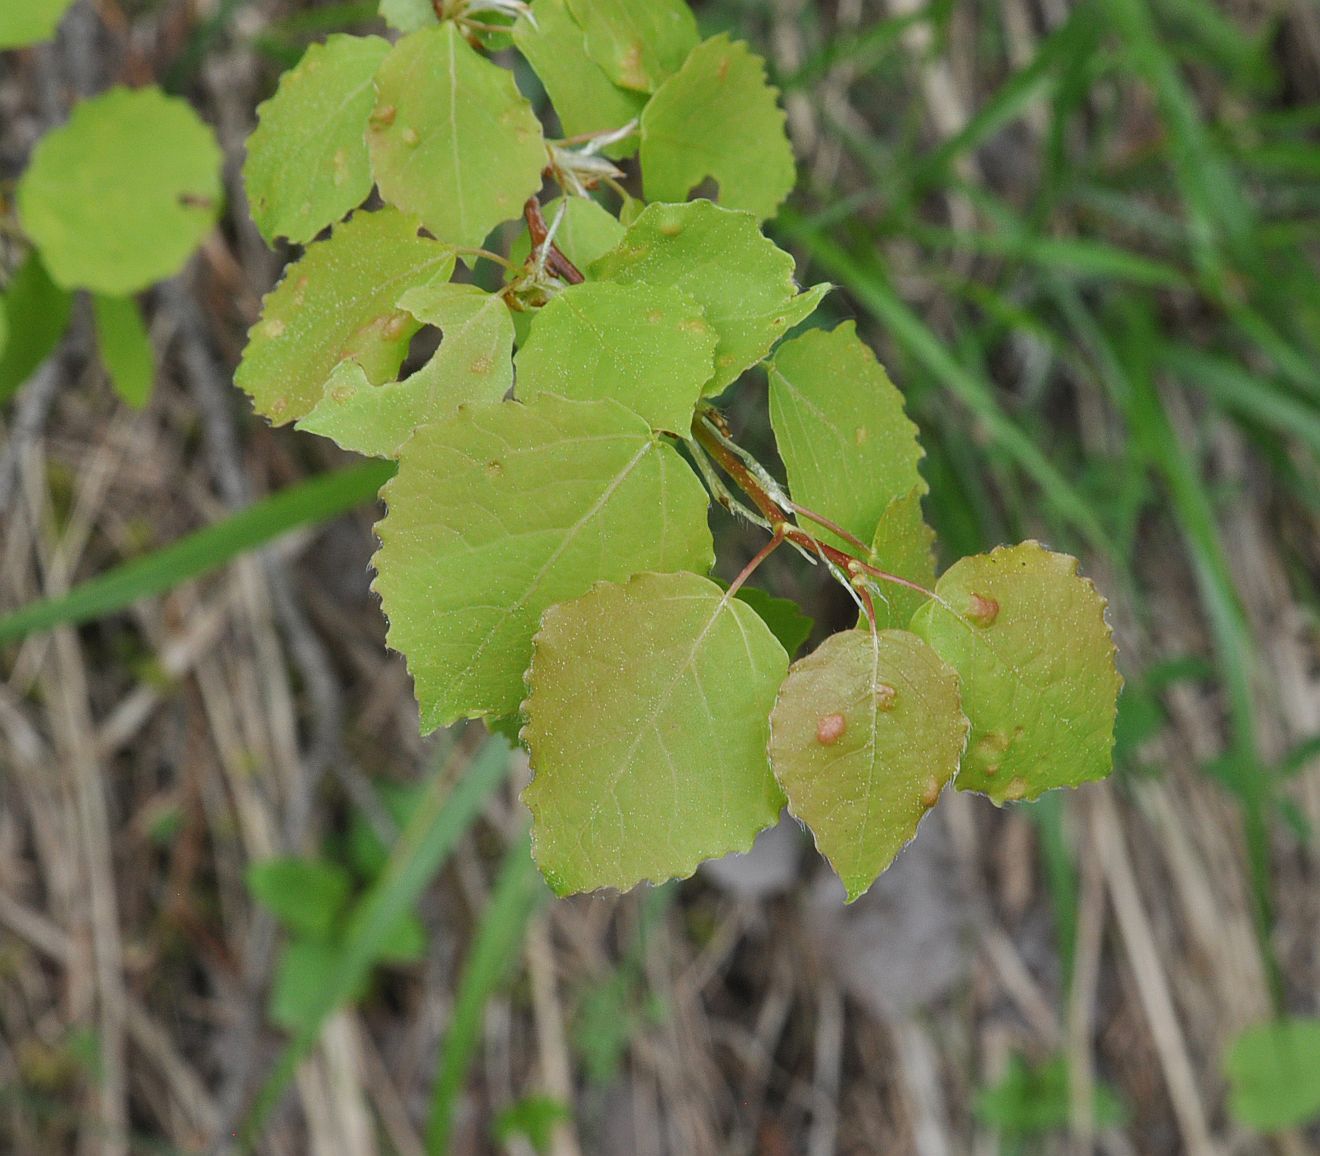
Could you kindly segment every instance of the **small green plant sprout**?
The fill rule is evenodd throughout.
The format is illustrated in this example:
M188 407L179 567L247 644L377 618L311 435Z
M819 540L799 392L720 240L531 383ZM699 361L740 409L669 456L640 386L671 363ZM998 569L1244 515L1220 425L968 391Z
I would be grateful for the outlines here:
M153 351L135 294L178 272L212 227L221 206L221 152L211 132L186 102L149 86L141 89L115 88L78 104L65 124L47 133L38 143L17 187L11 230L20 233L30 250L8 280L0 305L0 402L15 392L58 343L69 325L73 292L90 292L98 354L110 381L123 400L139 409L148 400L154 377ZM0 13L0 48L50 36L65 4L22 2ZM10 214L10 206L0 204L0 219Z
M851 324L793 334L830 288L796 284L794 259L761 232L791 190L795 171L776 92L750 48L723 35L704 40L681 0L448 0L437 4L383 3L400 39L336 36L311 49L260 109L244 172L255 219L266 237L306 244L264 303L236 377L259 413L396 463L374 563L391 645L408 658L425 732L470 717L518 737L530 752L533 855L557 894L687 877L703 860L746 848L788 805L857 898L890 863L951 781L1003 804L1108 775L1119 680L1103 600L1071 559L1030 541L959 561L939 576L922 506L921 448L899 392ZM744 583L775 549L796 550L855 600L859 622L790 667L804 616ZM787 478L776 478L734 438L720 407L749 374L768 375L770 415ZM765 547L727 588L712 580L711 502L765 531ZM489 49L519 52L549 96L542 118ZM429 361L401 374L412 340L425 329L442 337ZM374 186L380 207L360 207Z
M1224 1069L1230 1085L1229 1109L1233 1117L1244 1125L1263 1132L1272 1132L1303 1125L1320 1118L1320 1019L1296 1017L1257 1025L1243 1032L1234 1040L1225 1057Z

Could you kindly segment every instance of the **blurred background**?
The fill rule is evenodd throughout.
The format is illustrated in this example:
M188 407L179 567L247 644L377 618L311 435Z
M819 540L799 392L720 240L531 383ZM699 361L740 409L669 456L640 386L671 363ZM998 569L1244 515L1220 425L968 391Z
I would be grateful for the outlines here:
M0 268L9 279L24 256L9 198L36 141L82 98L116 83L157 83L191 101L225 149L226 209L184 273L141 296L158 372L145 409L123 404L93 354L89 305L75 299L69 332L0 410L0 619L134 558L148 563L70 623L0 644L0 1152L27 1155L257 1151L275 1156L417 1156L423 1152L599 1154L1287 1154L1320 1153L1320 857L1320 369L1320 7L1310 0L711 0L696 6L704 34L729 29L767 56L801 166L798 192L770 232L798 257L800 282L832 281L822 321L857 318L921 426L943 560L1032 536L1075 554L1108 598L1125 678L1113 780L1019 807L948 795L892 870L852 908L796 825L769 831L752 851L660 889L550 902L527 868L519 758L476 724L420 741L411 687L368 589L376 476L350 474L329 497L304 482L352 463L325 441L257 421L230 380L248 329L288 254L268 251L247 218L238 171L256 107L311 42L335 31L380 31L372 3L289 0L77 0L52 43L0 55ZM843 623L848 607L781 550L757 582L803 601L823 629ZM357 951L369 976L319 1029L307 1012L336 957ZM762 384L750 382L730 415L749 446L769 445ZM189 556L160 553L175 540L239 514ZM721 565L733 573L757 544L731 530Z

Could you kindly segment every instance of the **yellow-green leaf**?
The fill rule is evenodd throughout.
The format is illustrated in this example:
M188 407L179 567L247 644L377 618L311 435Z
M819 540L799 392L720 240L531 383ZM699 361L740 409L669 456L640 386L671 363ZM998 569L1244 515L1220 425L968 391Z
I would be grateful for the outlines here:
M585 34L587 51L613 82L622 88L651 93L669 76L679 69L699 38L696 21L685 0L567 0L570 11Z
M680 70L661 85L642 112L640 157L646 198L655 201L682 201L708 177L718 182L718 201L726 207L750 211L760 219L772 218L796 182L796 170L791 146L785 132L785 114L777 102L778 91L767 83L764 61L741 42L733 42L723 33L695 47Z
M705 491L688 465L638 417L612 401L569 401L547 393L526 404L511 401L463 406L455 416L422 428L402 447L398 475L382 491L390 511L379 527L376 587L390 623L388 643L408 658L426 732L465 717L514 715L523 696L533 634L546 607L583 594L599 579L622 579L639 570L708 569L713 559Z
M440 240L462 247L479 247L495 226L520 216L525 200L539 190L547 157L540 124L528 102L517 90L511 73L475 52L452 21L407 35L396 44L376 74L377 101L369 120L368 139L372 169L382 197L401 210L416 215Z
M248 140L243 175L252 217L268 243L282 237L304 244L365 200L373 184L365 136L368 117L376 102L372 78L391 47L382 37L331 35L324 43L311 45L298 65L283 74L276 93L257 108L258 125Z
M811 314L829 287L822 284L800 294L793 277L794 259L763 235L752 214L727 210L704 199L683 204L650 204L630 227L617 247L594 263L591 273L597 279L680 288L702 306L706 320L719 334L713 377L704 390L707 395L718 393L763 357L789 328Z
M958 784L959 789L981 791L997 803L1037 797L1046 790L1101 779L1111 772L1117 697L1122 681L1114 665L1115 648L1104 614L1106 603L1090 581L1077 575L1077 560L1030 541L960 560L936 584L937 599L926 603L913 618L911 629L924 637L961 676L964 707L973 727Z
M333 439L343 448L374 456L393 457L416 428L451 414L463 403L500 400L513 384L513 323L503 299L470 284L440 284L411 289L400 298L398 306L423 323L439 328L444 336L439 348L424 366L403 381L372 385L358 362L342 362L327 382L321 402L298 424L298 428Z
M523 737L530 751L534 778L522 796L533 815L533 854L552 889L561 894L687 877L705 859L749 849L757 833L777 821L783 801L767 762L768 716L788 664L784 650L754 610L695 573L639 573L623 585L604 582L579 599L548 608L535 639Z
M857 336L854 323L848 321L831 331L812 330L780 345L769 365L771 419L794 501L835 522L861 540L870 542L889 503L925 487L917 468L923 455L915 426L905 415L903 399L869 347ZM826 530L820 536L838 546L844 543Z
M771 715L770 755L776 778L787 796L790 812L812 830L817 845L843 881L850 902L865 892L916 833L919 823L957 772L969 725L961 707L957 674L919 637L901 630L857 631L835 633L810 655L792 665Z
M234 381L252 397L256 410L279 425L301 418L320 403L328 380L341 361L357 361L371 385L394 379L420 323L397 303L407 289L447 281L454 268L453 248L419 235L417 221L389 208L374 212L359 212L335 228L329 238L311 244L300 259L288 267L280 284L264 299L261 319L253 327Z
M638 284L624 285L611 282L588 282L566 288L534 315L527 340L517 356L518 396L526 400L543 392L584 399L607 397L618 401L647 420L653 428L685 435L703 386L712 376L716 333L705 321L701 306L679 289Z
M178 272L212 226L221 204L221 153L211 132L187 103L151 86L134 90L115 88L77 105L67 123L42 137L18 186L17 203L24 230L35 243L52 278L66 289L84 288L110 295L129 295Z

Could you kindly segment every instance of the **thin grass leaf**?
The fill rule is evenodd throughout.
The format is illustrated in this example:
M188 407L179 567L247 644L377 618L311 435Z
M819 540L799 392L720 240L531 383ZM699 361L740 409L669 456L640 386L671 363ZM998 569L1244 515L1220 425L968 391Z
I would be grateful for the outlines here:
M122 609L143 598L159 594L210 571L301 526L325 521L374 499L381 485L393 475L394 463L371 462L309 480L290 487L169 546L123 564L81 584L60 597L30 603L0 619L0 645L61 625L82 623Z
M519 949L529 920L549 894L533 864L529 836L525 833L508 848L458 984L452 1017L436 1070L426 1137L427 1152L435 1156L448 1154L455 1111L480 1041L484 1009L491 995L505 982L519 956Z

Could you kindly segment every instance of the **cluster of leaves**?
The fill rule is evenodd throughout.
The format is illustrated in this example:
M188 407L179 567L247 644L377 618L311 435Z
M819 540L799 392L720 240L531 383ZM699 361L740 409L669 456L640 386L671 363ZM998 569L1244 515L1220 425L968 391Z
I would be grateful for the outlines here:
M398 460L374 565L392 644L408 658L426 731L471 716L517 734L530 752L534 855L559 894L689 875L703 859L746 848L788 804L856 897L888 866L951 779L1002 803L1108 774L1118 681L1103 601L1071 560L1032 542L961 560L937 579L932 534L922 516L921 450L899 393L850 324L787 335L813 313L829 286L798 289L793 259L760 231L791 189L794 172L782 114L760 58L723 35L702 41L682 0L458 0L436 5L387 0L382 9L402 38L331 36L283 78L250 141L244 179L262 234L307 245L265 301L236 378L263 416L329 437L351 451ZM790 669L782 606L709 579L715 555L707 517L711 499L768 530L767 551L788 544L838 579L858 601L860 629L839 633ZM769 375L771 418L788 478L785 488L735 442L712 399L758 371ZM512 76L484 52L512 46L544 85L561 135L551 138ZM402 376L412 339L428 327L443 336L430 361ZM491 290L454 274L504 270ZM711 182L718 200L683 200ZM374 186L383 206L361 209Z
M17 225L31 248L0 296L0 402L11 396L54 349L69 325L74 291L90 292L98 354L118 394L131 405L145 405L154 379L154 359L146 327L134 295L179 271L212 227L221 206L221 152L211 132L187 103L150 86L138 89L116 88L78 104L67 122L43 136L16 188ZM24 0L0 11L0 49L19 47L51 37L69 0Z

